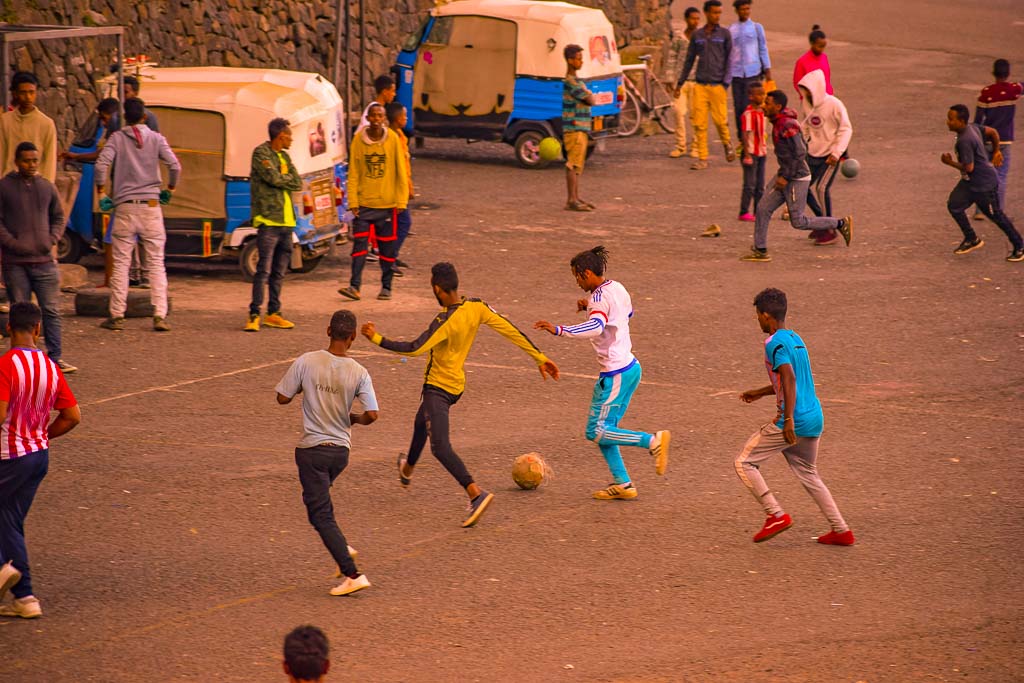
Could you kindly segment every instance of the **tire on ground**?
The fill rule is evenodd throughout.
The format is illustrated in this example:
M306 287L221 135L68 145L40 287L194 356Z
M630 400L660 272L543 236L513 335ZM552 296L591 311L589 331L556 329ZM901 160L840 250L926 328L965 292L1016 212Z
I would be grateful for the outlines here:
M78 316L106 318L110 316L109 309L110 290L105 288L95 288L78 291L75 296L75 311ZM125 317L131 318L140 317L153 317L154 309L150 302L150 290L134 289L129 289ZM171 311L171 298L168 296L168 311Z

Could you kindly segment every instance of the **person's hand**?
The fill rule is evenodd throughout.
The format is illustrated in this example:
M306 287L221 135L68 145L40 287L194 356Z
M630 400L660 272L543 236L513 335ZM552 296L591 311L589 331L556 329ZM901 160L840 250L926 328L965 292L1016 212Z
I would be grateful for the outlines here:
M839 159L836 155L832 154L826 159L826 164L830 166L834 166L838 163Z
M114 207L114 204L111 198L105 195L102 195L99 200L98 205L101 211L105 213L112 211Z
M357 206L355 207L350 207L350 211L352 212L353 216L358 217L359 213L359 207Z
M941 155L941 162L948 165L952 165L953 158L951 153L947 152Z
M680 97L680 96L682 92L682 85L676 85L673 92L673 97L676 98Z
M75 160L79 157L78 153L67 151L62 151L60 154L60 160Z
M1001 167L1003 165L1004 161L1003 153L998 148L994 153L992 158L992 162L993 166L997 167Z
M789 444L795 444L797 440L793 420L792 418L786 418L784 422L783 433L785 441Z
M560 375L558 367L551 361L549 360L539 366L539 369L543 379L546 381L548 375L549 376L556 381L558 380Z
M741 401L748 404L762 398L762 394L761 394L756 390L749 390L741 393L739 397Z
M367 322L362 325L360 331L362 335L368 339L372 340L377 333L374 322Z
M582 312L587 310L588 304L588 300L585 298L581 298L577 300L577 312Z
M557 335L557 330L556 326L547 321L541 321L535 322L534 329L546 331L553 335Z
M783 190L788 184L787 180L781 176L777 176L775 180L775 188L779 190Z
M753 157L744 151L741 157L741 161L742 165L749 166L753 164Z
M160 191L159 196L159 204L164 205L168 204L171 200L173 194L173 190L169 189L165 189Z

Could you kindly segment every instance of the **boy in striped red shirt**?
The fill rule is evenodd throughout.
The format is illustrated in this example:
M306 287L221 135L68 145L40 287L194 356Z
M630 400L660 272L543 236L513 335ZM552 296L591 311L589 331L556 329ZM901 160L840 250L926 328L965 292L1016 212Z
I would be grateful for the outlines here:
M748 94L749 104L742 114L740 122L742 149L743 184L739 215L739 221L755 222L753 213L763 194L765 183L765 171L767 152L765 114L762 108L765 98L765 90L761 81L749 84Z
M0 360L0 505L0 601L9 589L15 598L12 603L0 605L0 616L35 618L43 614L38 600L33 594L24 535L24 521L40 483L47 474L49 440L65 434L79 424L81 417L77 402L58 366L36 347L41 333L41 310L31 302L20 302L11 306L7 328L12 347ZM52 410L59 410L59 415L50 423Z

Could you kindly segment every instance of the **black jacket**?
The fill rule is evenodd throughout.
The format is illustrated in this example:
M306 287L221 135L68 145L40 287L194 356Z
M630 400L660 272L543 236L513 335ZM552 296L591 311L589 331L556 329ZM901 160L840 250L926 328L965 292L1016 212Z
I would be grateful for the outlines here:
M25 179L17 172L11 172L0 180L0 253L3 264L34 264L51 262L53 258L51 250L63 235L65 228L65 217L56 187L47 180L38 175Z

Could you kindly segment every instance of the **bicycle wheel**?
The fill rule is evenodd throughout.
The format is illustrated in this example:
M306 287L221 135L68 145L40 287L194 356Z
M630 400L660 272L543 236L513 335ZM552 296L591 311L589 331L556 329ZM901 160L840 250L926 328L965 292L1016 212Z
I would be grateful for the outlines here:
M635 95L627 90L619 116L619 124L617 132L618 136L630 136L636 133L640 126L642 117L640 105Z
M660 127L667 133L675 133L678 124L676 111L673 99L668 93L660 82L654 82L652 89L653 111L653 116L657 121Z

